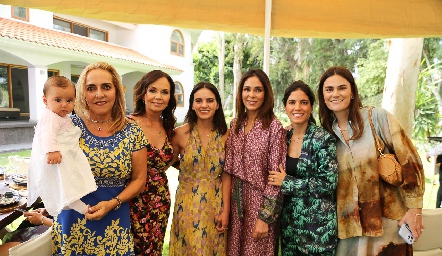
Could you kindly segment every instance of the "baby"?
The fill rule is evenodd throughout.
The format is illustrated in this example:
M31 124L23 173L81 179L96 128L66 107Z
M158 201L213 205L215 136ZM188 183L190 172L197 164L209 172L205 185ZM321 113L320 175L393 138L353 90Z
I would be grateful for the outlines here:
M35 133L32 146L31 159L28 177L29 189L28 205L30 205L40 196L49 214L53 216L57 215L64 209L73 209L83 214L87 212L88 206L79 199L97 189L97 188L88 160L79 146L79 138L81 134L81 130L74 126L69 115L74 110L75 94L75 87L70 80L62 76L52 76L45 82L43 90L43 101L46 107L41 118L38 122L35 128Z

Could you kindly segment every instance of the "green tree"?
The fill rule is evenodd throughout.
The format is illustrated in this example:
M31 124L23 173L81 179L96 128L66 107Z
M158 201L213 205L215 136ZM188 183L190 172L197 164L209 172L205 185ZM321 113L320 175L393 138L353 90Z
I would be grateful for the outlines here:
M421 70L419 75L418 88L416 94L415 119L413 130L413 139L417 140L421 142L425 142L428 136L433 136L437 135L441 132L441 128L438 124L441 117L438 107L437 100L433 93L434 89L441 83L440 75L440 71L442 67L442 63L437 63ZM439 76L439 80L433 80L432 78L435 74ZM425 58L420 65L423 66L426 61Z
M194 77L195 83L202 81L207 81L214 84L218 84L219 79L218 72L218 47L215 41L211 41L211 42L199 44L197 52L193 54L194 70Z
M378 107L382 105L382 94L385 82L387 64L388 52L388 40L376 40L370 44L366 58L359 58L357 62L358 72L359 76L356 80L358 86L358 90L362 99L364 105L371 106L378 106Z

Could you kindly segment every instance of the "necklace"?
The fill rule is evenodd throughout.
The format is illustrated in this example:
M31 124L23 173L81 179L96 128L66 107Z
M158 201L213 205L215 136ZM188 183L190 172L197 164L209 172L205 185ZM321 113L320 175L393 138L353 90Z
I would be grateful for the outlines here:
M196 127L198 131L198 132L200 135L201 136L202 135L201 130L197 127ZM209 137L211 133L211 131L208 131L210 132L206 135L205 136Z
M293 134L293 138L295 139L295 143L297 143L302 142L304 135L304 134L298 137Z
M346 144L349 145L349 139L346 139L345 135L344 135L343 131L347 131L347 129L343 130L345 129L339 129L343 138L344 138Z
M108 120L104 121L94 120L89 117L88 116L88 120L94 123L98 124L102 124L111 122L113 119L111 118ZM101 125L98 126L98 131L102 131Z
M153 122L149 120L146 116L142 116L145 118L147 124L149 124L150 122L151 126L153 126ZM159 128L155 126L154 128L157 130L159 135L163 133L162 132L161 129L157 129ZM161 118L160 117L159 122L161 122Z
M342 132L343 131L347 131L348 128L346 126L346 129L341 129L339 125L340 124L337 125L339 130Z

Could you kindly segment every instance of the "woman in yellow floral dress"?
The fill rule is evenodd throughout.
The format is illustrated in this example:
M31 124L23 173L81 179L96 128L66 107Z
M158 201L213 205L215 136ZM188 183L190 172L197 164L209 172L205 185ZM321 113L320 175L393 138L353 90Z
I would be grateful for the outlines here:
M215 86L209 83L200 82L196 85L190 95L190 106L185 119L186 124L176 129L176 133L172 141L175 151L181 155L179 184L176 195L169 249L169 255L226 255L226 235L225 231L228 224L228 217L230 202L221 202L225 195L230 193L230 185L225 176L221 177L224 163L224 151L228 133L227 124L226 124L219 94Z

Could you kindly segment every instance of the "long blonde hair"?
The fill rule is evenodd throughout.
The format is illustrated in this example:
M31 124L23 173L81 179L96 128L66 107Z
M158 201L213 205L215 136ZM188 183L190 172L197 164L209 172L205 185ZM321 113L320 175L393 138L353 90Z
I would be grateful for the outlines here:
M84 69L80 75L79 79L76 85L76 96L75 113L84 120L89 118L89 108L85 98L86 80L87 75L89 71L97 69L101 69L109 72L112 76L112 82L115 87L116 91L116 97L114 105L112 108L112 114L113 123L109 130L109 131L113 132L121 130L125 127L128 121L126 117L125 102L124 96L123 87L120 77L115 68L109 64L105 62L98 62L87 65Z

